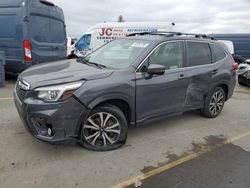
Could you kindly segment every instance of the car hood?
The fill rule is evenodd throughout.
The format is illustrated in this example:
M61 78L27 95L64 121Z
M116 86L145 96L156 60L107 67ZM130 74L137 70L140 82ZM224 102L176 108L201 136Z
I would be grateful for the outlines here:
M66 60L54 62L46 63L38 65L33 66L26 70L22 73L19 76L19 80L23 80L29 83L30 85L30 89L33 89L37 87L65 83L77 81L82 80L91 80L105 78L111 75L113 71L111 70L106 69L102 69L92 66L77 62L75 58L70 60Z

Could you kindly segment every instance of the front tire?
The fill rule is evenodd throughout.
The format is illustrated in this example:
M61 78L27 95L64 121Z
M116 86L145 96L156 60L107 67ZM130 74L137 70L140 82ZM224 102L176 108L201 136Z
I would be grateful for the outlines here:
M213 88L208 94L205 100L205 103L203 108L202 111L201 110L203 116L210 118L214 118L218 116L220 114L223 109L225 101L225 94L224 90L220 87L215 87L217 88Z
M127 137L128 127L127 121L124 114L120 109L115 106L106 104L106 105L97 107L92 111L82 124L81 135L81 139L80 144L86 148L90 150L101 151L107 151L111 150L116 149L124 145Z

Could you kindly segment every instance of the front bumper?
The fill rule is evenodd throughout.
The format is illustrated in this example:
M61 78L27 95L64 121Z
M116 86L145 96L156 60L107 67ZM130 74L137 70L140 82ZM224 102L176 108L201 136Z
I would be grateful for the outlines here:
M14 93L14 99L17 110L22 121L25 126L32 135L36 138L42 141L53 144L69 144L76 143L81 127L81 122L83 121L84 117L88 115L89 111L86 107L73 97L63 102L53 103L45 103L39 100L28 98L20 101L15 91Z

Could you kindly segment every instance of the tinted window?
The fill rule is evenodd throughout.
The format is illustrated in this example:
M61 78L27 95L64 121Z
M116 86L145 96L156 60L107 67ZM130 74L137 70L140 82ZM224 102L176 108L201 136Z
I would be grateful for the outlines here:
M212 62L212 58L211 51L209 45L210 44L198 42L187 42L188 52L187 56L188 56L189 67L190 66L195 66L200 65L211 64Z
M51 42L50 37L50 19L46 17L32 15L30 21L30 32L32 36L33 39L38 42L45 42L49 43Z
M15 15L0 15L0 38L15 38L16 32L16 28L15 30L16 26L17 18Z
M213 55L214 57L213 62L216 62L221 60L225 58L226 56L225 52L218 46L216 45L211 45L213 51Z
M54 43L63 43L65 40L65 30L63 22L62 22L58 20L52 19L50 20L51 26L50 24L51 28L51 42Z
M171 43L167 43L163 44L156 49L155 50L149 57L147 60L147 63L150 64L158 64L163 65L165 66L167 70L172 69L174 69L182 67L183 63L183 43L181 42L169 42Z

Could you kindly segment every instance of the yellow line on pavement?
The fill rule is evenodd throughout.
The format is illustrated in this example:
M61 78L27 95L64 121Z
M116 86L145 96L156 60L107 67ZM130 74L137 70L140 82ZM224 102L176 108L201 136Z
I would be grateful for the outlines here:
M143 180L153 176L162 172L166 171L183 163L189 161L198 157L203 154L207 153L211 151L216 148L212 148L214 149L209 149L199 152L190 154L177 160L167 164L154 169L146 173L133 178L123 182L113 187L114 188L121 188L134 184L138 183ZM225 140L221 146L226 144L230 144L231 143L247 136L250 136L250 131L243 133L234 137Z
M2 100L13 100L13 97L8 97L4 98L0 98L0 102Z

